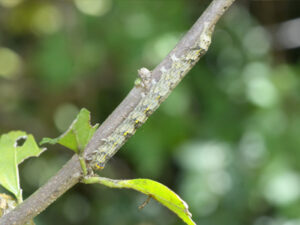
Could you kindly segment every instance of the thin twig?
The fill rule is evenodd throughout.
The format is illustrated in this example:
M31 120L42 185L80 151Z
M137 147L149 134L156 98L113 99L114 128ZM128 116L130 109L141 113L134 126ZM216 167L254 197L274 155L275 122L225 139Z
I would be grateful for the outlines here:
M147 198L138 208L141 210L149 203L152 197L149 195Z
M74 155L59 172L15 209L1 218L0 219L0 225L21 225L35 217L69 189L80 181L82 177L82 170L77 155ZM173 56L180 58L186 53L187 49L190 49L194 46L206 25L212 29L220 18L235 0L213 0L211 4L188 32L170 53L152 72L152 78L159 81L161 77L163 68L170 68L174 60ZM85 155L92 153L95 149L99 149L103 144L102 140L114 133L115 131L142 100L142 89L135 86L121 103L104 122L97 131L93 137L85 150ZM188 67L186 73L191 69Z

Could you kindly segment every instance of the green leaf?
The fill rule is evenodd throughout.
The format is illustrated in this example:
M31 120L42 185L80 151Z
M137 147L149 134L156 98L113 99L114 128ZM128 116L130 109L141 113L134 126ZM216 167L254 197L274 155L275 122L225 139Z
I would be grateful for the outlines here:
M0 193L0 218L5 214L12 210L17 206L17 202L16 201L12 196L2 193Z
M56 144L58 143L72 150L78 154L82 152L89 141L98 127L100 125L98 124L91 126L90 121L90 113L87 109L83 108L79 113L66 132L57 138L52 139L50 138L43 138L41 142L40 143L41 145L47 143L52 144Z
M194 221L192 220L191 216L192 216L188 209L188 205L175 193L167 187L155 181L147 179L143 179L121 180L115 180L107 178L95 176L87 178L82 181L87 184L98 183L105 185L112 188L129 188L143 193L153 198L178 215L186 224L191 225L196 225Z
M2 193L0 193L0 218L4 215L8 213L14 209L16 206L17 208L18 203L12 196ZM34 221L32 220L31 220L27 222L26 221L25 225L35 225Z
M19 180L19 176L18 165L22 162L29 157L35 156L39 156L45 149L40 149L35 141L33 136L22 131L11 131L10 133L4 134L0 137L0 184L9 191L13 193L17 197L18 202L22 202L22 191L20 187Z

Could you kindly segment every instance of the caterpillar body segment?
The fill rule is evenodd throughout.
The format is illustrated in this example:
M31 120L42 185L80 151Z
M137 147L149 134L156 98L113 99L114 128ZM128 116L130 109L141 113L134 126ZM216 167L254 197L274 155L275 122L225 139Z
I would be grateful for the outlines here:
M142 98L131 113L117 127L114 132L112 132L94 152L93 156L88 156L91 160L91 164L94 169L103 169L107 161L115 154L128 138L132 136L141 125L145 123L148 118L168 96L176 85L181 81L186 74L199 59L207 50L211 41L212 27L209 28L208 25L204 25L203 31L196 41L195 45L188 49L180 56L173 54L170 57L172 63L167 69L164 65L160 70L161 76L159 80L151 79L151 72L144 68L139 70L139 77L135 82L135 86L144 88L144 92L141 93Z

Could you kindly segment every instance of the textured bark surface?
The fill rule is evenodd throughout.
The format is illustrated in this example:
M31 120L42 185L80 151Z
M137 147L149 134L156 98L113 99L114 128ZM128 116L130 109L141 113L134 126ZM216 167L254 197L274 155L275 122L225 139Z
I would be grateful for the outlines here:
M24 224L36 216L45 209L65 192L80 181L82 177L82 170L77 155L74 155L58 173L14 210L0 218L0 225L19 225ZM163 75L164 71L174 67L174 61L181 60L187 57L187 52L193 49L203 34L204 29L208 28L212 30L216 23L228 8L236 0L214 0L192 27L176 46L168 55L152 72L152 78L159 82ZM121 103L104 122L99 128L89 143L85 150L85 156L89 156L93 151L98 150L105 144L105 139L115 133L120 126L136 108L141 103L144 90L138 86L133 88ZM173 76L174 81L169 81L172 85L170 92L178 83L181 79L178 80L178 76ZM187 66L185 73L186 74L198 60L199 58L197 55L197 59L192 59L190 66ZM199 54L199 56L204 55L207 49ZM113 154L124 144L124 141ZM171 71L176 72L177 70L172 69ZM105 163L110 158L108 157Z

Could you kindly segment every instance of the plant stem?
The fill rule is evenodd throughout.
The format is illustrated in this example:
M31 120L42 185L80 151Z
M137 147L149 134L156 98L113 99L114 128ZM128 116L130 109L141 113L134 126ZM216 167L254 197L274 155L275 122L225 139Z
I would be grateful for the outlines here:
M21 225L35 217L69 189L80 181L83 177L83 172L77 155L74 155L57 174L53 177L44 185L40 188L14 210L0 218L0 225ZM219 19L235 0L213 0L209 6L183 38L170 53L152 72L152 77L159 82L164 68L170 68L174 60L174 55L178 58L184 58L182 57L187 51L187 50L192 48L198 40L205 26L213 28ZM92 153L95 149L99 149L103 143L103 139L114 133L119 126L130 114L141 101L142 99L142 88L134 87L122 102L102 124L96 132L86 148L84 152L84 157ZM194 63L184 72L186 73L191 69ZM204 51L201 55L205 53Z

